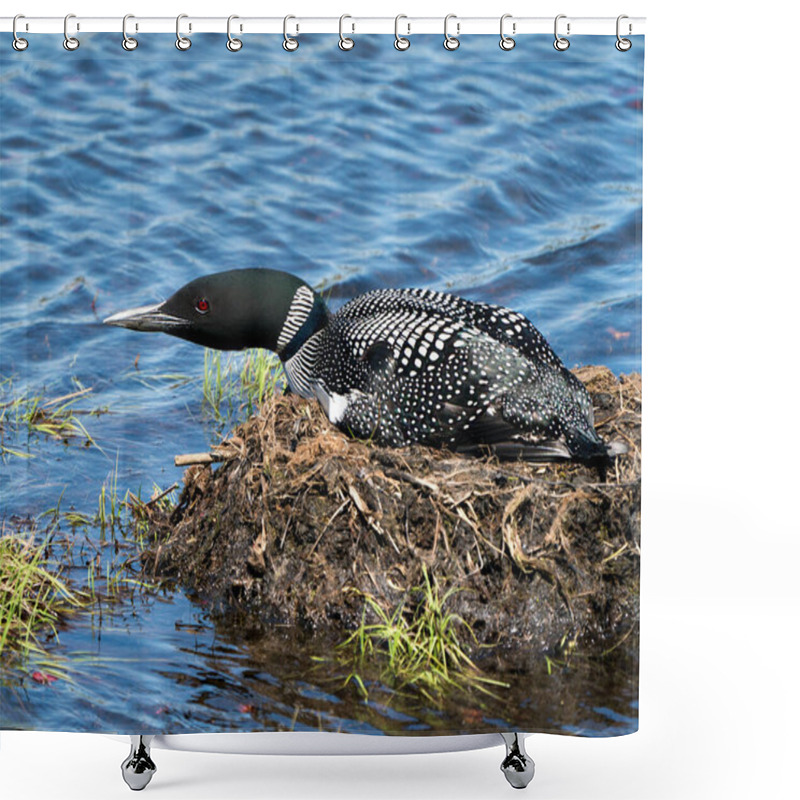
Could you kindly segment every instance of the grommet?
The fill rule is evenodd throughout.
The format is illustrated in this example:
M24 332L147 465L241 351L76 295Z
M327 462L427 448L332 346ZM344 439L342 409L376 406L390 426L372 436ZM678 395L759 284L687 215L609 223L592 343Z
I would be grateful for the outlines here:
M289 36L287 27L289 19L295 19L294 15L287 15L284 19L283 32L284 40L282 44L283 48L288 52L292 52L298 49L299 45L299 40Z
M615 44L616 49L621 52L625 52L631 49L632 43L630 39L621 37L620 32L620 22L624 19L629 19L628 15L621 15L617 18L616 25L616 36L617 40ZM631 30L631 26L629 23L629 35Z
M457 23L457 32L456 36L451 36L448 31L448 24L450 19L457 18L457 15L453 14L449 14L445 17L444 24L444 40L443 44L444 48L450 51L454 51L460 46L460 42L457 37L459 25Z
M127 30L126 28L128 19L135 18L133 14L128 14L123 17L122 26L122 35L123 37L121 45L126 51L132 51L136 49L139 43L137 39L127 35Z
M395 19L395 36L394 47L399 51L406 51L410 46L410 39L399 36L399 23L400 19L407 19L407 15L398 15ZM410 25L409 27L409 34L410 32Z
M76 14L66 14L64 21L64 37L63 46L66 50L71 51L77 50L80 44L78 39L69 35L68 30L68 23L71 18L76 18Z
M175 45L178 50L185 51L189 49L192 44L191 39L182 35L180 29L180 23L182 19L188 18L188 14L179 14L176 19L176 40Z
M339 24L339 40L338 45L341 50L346 51L350 50L354 47L355 41L351 38L345 37L343 33L343 24L345 19L352 19L351 15L345 14L340 17Z
M515 39L510 36L507 36L504 32L504 24L506 19L512 18L512 14L504 14L500 20L500 40L499 45L502 50L509 51L513 49L516 44Z
M231 31L231 21L240 18L236 15L232 15L228 17L227 26L227 34L228 40L226 44L227 49L232 52L237 52L242 49L243 43L241 39L233 37Z
M26 17L23 15L19 14L14 16L12 24L12 33L13 35L12 46L15 50L20 52L26 50L29 45L28 40L18 36L17 31L17 21Z
M567 38L559 36L558 29L559 20L568 18L563 13L555 17L554 29L555 37L554 46L556 50L562 52L568 49L571 44ZM567 32L569 35L570 29L569 22L567 25Z

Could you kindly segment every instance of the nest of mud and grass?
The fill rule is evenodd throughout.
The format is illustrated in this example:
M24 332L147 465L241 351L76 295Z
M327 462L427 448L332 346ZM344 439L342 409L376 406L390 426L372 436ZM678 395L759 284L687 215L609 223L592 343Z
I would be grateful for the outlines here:
M605 367L586 367L575 371L592 395L598 432L608 441L621 440L629 446L601 482L598 470L574 463L544 465L466 457L424 447L389 449L349 438L330 424L316 404L294 396L274 396L214 451L222 463L188 468L178 504L170 510L154 505L148 512L152 542L144 557L145 570L153 577L172 578L216 611L258 630L284 624L309 630L350 631L374 616L375 603L387 612L420 601L418 589L430 576L447 595L448 610L465 621L478 643L552 654L578 647L588 652L612 649L638 626L640 503L641 379L637 373L617 378Z

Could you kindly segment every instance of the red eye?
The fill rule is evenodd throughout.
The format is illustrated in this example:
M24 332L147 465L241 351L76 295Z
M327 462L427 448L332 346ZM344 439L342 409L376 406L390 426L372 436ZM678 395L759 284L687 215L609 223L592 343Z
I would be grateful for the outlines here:
M210 305L207 299L201 297L196 303L196 310L201 313L206 313L210 310Z

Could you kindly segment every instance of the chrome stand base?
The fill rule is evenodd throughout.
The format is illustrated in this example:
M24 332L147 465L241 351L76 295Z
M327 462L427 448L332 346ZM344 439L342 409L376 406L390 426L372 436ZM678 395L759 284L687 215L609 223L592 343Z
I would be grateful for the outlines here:
M123 778L128 786L135 791L139 791L145 788L149 783L156 770L156 766L150 756L150 744L155 736L149 735L131 735L131 752L121 766Z
M140 791L148 785L157 769L151 757L151 743L155 737L151 735L130 735L131 745L130 753L121 766L123 778L128 786L135 791ZM513 733L501 733L506 749L506 755L500 767L508 782L513 788L524 789L534 777L535 767L534 762L525 751L523 734Z
M534 777L535 767L534 762L526 752L524 746L524 739L522 735L515 733L501 733L506 746L506 756L500 767L510 785L517 789L524 789Z

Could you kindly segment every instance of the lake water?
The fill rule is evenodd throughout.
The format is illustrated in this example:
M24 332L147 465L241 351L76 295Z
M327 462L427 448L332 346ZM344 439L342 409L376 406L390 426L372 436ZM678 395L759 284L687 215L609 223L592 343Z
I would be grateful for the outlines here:
M221 430L202 402L203 351L180 340L102 327L101 319L116 310L158 301L197 275L238 267L265 266L291 271L325 292L333 308L371 287L423 286L510 306L532 319L567 365L605 364L617 373L641 370L641 168L643 39L628 54L615 51L612 37L576 37L567 53L554 52L551 37L525 37L507 54L491 36L465 37L460 50L446 53L438 36L413 36L411 50L399 54L388 37L359 36L352 52L340 52L335 37L305 37L298 52L285 54L277 36L247 36L241 53L230 54L221 35L196 35L191 50L179 54L170 35L147 35L136 52L124 53L115 34L82 35L79 51L66 53L60 36L32 36L28 52L0 51L1 172L0 377L7 378L2 401L24 394L55 398L88 386L75 408L107 412L80 418L98 446L69 444L6 426L2 443L31 457L3 456L0 485L4 531L29 523L57 504L93 516L101 487L115 471L119 490L149 491L181 480L172 455L206 450ZM94 617L73 619L48 649L72 663L72 680L43 685L0 676L0 727L52 730L169 731L316 729L370 732L472 728L462 709L414 711L352 701L320 679L311 666L319 641L245 641L214 623L204 608L177 591L156 597L135 595ZM637 713L629 679L607 667L515 688L515 704L539 703L543 729L604 735L635 730ZM567 716L558 709L562 695L578 698ZM73 534L99 542L100 530L91 526ZM495 724L514 725L512 711Z

